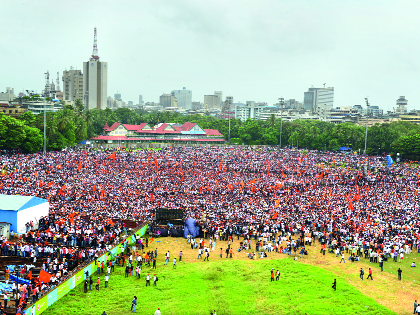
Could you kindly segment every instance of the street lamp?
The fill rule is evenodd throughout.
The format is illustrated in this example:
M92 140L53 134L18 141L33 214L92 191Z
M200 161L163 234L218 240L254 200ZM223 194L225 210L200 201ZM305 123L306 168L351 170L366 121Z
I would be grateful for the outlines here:
M368 153L367 152L367 137L368 125L369 109L370 103L369 105L368 98L365 98L365 100L367 108L366 117L367 119L366 124L365 137L365 141L364 154Z
M282 115L284 102L284 98L280 97L282 98L279 98L281 110L281 118L280 131L280 135L279 144L281 150L282 144Z

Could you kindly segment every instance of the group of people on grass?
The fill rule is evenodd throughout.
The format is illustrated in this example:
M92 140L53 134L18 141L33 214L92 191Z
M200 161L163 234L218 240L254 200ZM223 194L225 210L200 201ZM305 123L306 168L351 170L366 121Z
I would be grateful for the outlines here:
M0 240L1 254L36 258L34 263L61 280L70 275L74 267L92 259L107 250L107 246L117 243L127 231L123 220L148 221L153 220L156 208L184 209L185 218L194 217L214 240L208 250L215 250L216 241L237 237L244 237L242 248L246 248L249 240L256 242L256 252L266 254L271 250L304 256L306 248L317 239L322 243L324 252L347 252L345 260L372 259L404 259L411 251L420 251L419 224L419 169L410 164L400 164L387 168L382 157L369 157L312 151L282 150L271 148L256 149L233 147L200 147L166 148L159 151L135 150L114 151L95 149L28 154L0 152L0 194L36 196L50 200L50 216L28 224L25 232L18 241ZM278 241L287 242L284 248ZM373 169L363 170L368 165Z

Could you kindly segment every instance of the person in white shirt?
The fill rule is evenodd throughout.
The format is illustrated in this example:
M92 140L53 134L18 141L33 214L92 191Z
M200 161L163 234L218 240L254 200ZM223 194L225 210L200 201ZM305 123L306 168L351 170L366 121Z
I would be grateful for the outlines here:
M159 307L155 312L154 315L161 315L161 312Z

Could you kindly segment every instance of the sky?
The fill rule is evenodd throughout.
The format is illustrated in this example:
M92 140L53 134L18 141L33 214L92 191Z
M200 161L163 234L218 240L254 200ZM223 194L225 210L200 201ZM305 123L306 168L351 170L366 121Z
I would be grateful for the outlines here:
M205 95L223 90L223 96L232 95L235 102L258 101L274 104L279 98L303 100L304 92L310 87L335 87L334 106L362 105L367 96L371 105L377 105L386 110L392 110L399 96L404 95L408 100L408 109L420 109L420 18L420 1L416 0L225 0L75 0L61 1L39 0L1 0L2 16L0 51L0 92L11 86L17 93L27 89L41 91L45 85L44 73L48 70L54 80L60 71L60 86L62 71L70 68L81 69L92 53L94 26L98 31L98 48L100 60L108 62L108 96L120 91L123 100L138 103L138 94L143 95L143 100L157 102L161 94L186 87L192 91L193 101L203 102Z

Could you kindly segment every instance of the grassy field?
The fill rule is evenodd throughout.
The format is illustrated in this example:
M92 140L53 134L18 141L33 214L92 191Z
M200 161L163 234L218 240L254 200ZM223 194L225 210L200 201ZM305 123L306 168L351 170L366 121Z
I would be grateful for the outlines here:
M75 289L45 312L46 315L59 314L101 314L105 310L108 315L126 314L130 312L131 300L135 294L138 298L138 314L152 314L159 306L163 315L190 314L210 314L210 310L216 310L218 314L370 314L396 314L364 295L347 281L337 278L337 292L331 288L335 274L322 268L289 259L258 260L254 261L243 259L213 259L216 255L212 253L211 262L194 261L194 256L178 264L177 269L173 270L171 265L164 266L162 260L162 250L157 269L159 279L157 287L145 287L145 277L147 272L154 273L149 267L145 268L140 279L133 277L125 278L121 267L117 267L111 276L108 289L103 287L103 276L99 293L94 289L85 295L81 286ZM280 281L270 282L270 268L281 270Z

